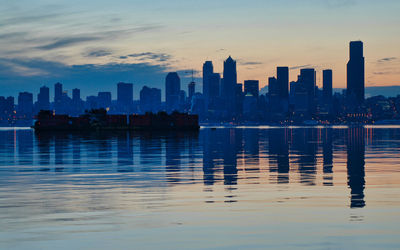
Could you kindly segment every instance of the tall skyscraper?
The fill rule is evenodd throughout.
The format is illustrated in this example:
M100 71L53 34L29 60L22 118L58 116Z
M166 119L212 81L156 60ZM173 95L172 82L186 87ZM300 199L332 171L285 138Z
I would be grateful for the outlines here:
M204 97L206 101L206 105L207 105L210 94L209 92L211 91L210 84L210 78L213 73L214 73L212 61L206 61L203 65L203 97Z
M20 92L18 98L18 111L20 115L26 116L26 118L31 118L33 110L33 95L32 93L24 92Z
M244 96L245 96L250 93L253 97L259 97L259 81L257 80L245 80L244 83Z
M308 112L311 114L315 111L315 102L316 78L316 74L315 69L311 68L305 68L300 70L300 75L298 80L303 86L307 93Z
M125 83L121 82L117 84L117 102L119 111L126 112L130 112L133 100L133 84L131 83Z
M50 108L50 101L49 92L49 88L45 86L44 86L40 88L40 91L38 95L37 96L37 106L38 110L49 110Z
M223 82L222 86L221 95L224 99L226 110L228 114L228 115L232 115L235 113L236 105L236 97L235 99L236 91L237 79L236 62L229 56L227 60L224 63Z
M333 95L332 86L333 79L332 76L332 70L330 69L325 69L327 70L323 70L323 98L326 103L330 103L332 99L332 93Z
M289 95L289 68L287 67L277 67L277 82L279 90L279 94L280 98L282 98L287 99Z
M81 101L80 93L80 89L76 88L72 90L72 101L75 103L79 103L77 102Z
M209 87L210 85L209 96L208 110L214 110L219 109L223 108L218 106L218 101L220 96L220 92L221 78L219 73L214 73L210 76Z
M166 96L166 104L167 112L172 112L176 110L178 111L179 110L180 98L180 92L181 88L180 84L180 80L179 76L177 72L171 72L167 74L165 82Z
M365 88L365 60L363 54L363 43L360 41L350 41L350 58L347 65L347 97L350 102L351 103L358 106L364 102Z
M63 88L62 84L58 82L54 86L54 103L57 104L61 104L62 100L63 90Z
M191 101L193 96L194 96L195 92L195 86L196 86L195 82L190 82L188 85L188 95L189 101Z

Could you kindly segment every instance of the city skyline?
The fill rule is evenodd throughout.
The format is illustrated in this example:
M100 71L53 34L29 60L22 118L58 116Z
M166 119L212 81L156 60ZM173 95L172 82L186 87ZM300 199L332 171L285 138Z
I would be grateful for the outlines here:
M82 85L82 95L86 96L93 87L114 93L113 84L120 81L164 89L163 82L166 72L179 71L183 83L189 83L190 75L183 73L192 69L196 70L196 81L201 89L199 78L203 61L213 60L216 72L222 72L222 63L230 54L237 60L238 82L250 79L259 80L260 87L267 85L267 77L274 75L276 65L287 65L290 69L290 81L296 80L298 68L313 67L317 72L317 85L322 86L322 70L328 68L334 71L333 88L342 88L346 86L345 64L348 54L346 47L348 40L361 40L365 42L366 56L366 86L398 85L400 57L397 45L400 41L397 30L398 16L395 10L400 4L396 1L320 1L305 1L251 1L245 6L236 1L201 2L187 1L183 3L177 1L145 3L141 1L116 1L112 9L106 1L97 1L94 7L92 0L75 6L73 2L60 1L50 4L46 1L7 3L2 5L2 22L0 60L1 88L5 95L15 95L21 88L31 92L44 84L49 85L59 81L69 89ZM136 100L140 90L134 86Z

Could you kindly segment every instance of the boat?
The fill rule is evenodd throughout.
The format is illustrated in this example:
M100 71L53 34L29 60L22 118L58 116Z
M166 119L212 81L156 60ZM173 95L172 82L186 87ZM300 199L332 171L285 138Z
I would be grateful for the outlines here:
M160 112L156 114L148 113L141 115L137 114L127 115L109 115L105 109L95 109L86 112L78 117L72 117L68 115L56 114L48 110L41 110L36 117L36 121L33 127L36 131L73 131L96 130L177 130L199 130L198 116L184 113L175 112L171 114L167 114L166 112Z

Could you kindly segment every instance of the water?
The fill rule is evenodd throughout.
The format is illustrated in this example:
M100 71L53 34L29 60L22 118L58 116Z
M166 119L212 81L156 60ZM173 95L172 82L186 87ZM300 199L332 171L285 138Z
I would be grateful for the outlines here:
M202 128L199 133L98 133L72 134L48 133L36 134L30 129L0 130L0 249L183 249L304 248L308 249L345 248L400 248L400 214L400 127L334 128L274 128L266 127L242 128Z

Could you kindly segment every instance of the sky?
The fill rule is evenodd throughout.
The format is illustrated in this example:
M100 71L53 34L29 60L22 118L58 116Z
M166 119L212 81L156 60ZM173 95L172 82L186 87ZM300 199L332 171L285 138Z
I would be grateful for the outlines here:
M281 0L277 1L263 0L202 0L146 0L67 0L0 0L0 95L16 95L22 91L37 93L41 85L50 86L52 92L54 82L62 82L66 89L81 88L83 96L96 95L98 91L111 91L116 98L116 83L121 81L134 83L134 97L138 98L142 85L164 89L165 72L178 71L182 79L181 87L186 90L193 68L196 77L197 91L201 91L201 69L205 60L213 60L215 71L222 72L223 60L230 55L237 61L238 81L253 79L260 81L260 87L266 86L268 77L276 75L276 66L290 66L290 80L296 80L300 68L313 67L317 69L317 85L322 86L322 69L331 68L334 73L334 88L346 87L346 68L349 40L362 40L364 44L364 55L366 59L366 86L381 86L400 85L400 0Z

